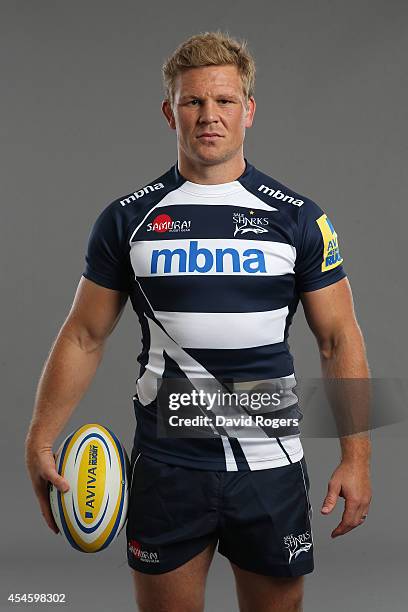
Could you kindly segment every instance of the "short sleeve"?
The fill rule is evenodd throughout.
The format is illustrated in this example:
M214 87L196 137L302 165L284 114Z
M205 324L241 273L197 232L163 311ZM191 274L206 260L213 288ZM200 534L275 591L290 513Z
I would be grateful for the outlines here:
M307 200L299 209L298 241L295 267L296 283L298 291L313 291L337 282L346 276L343 266L343 259L340 253L338 237L333 225L330 220L320 207L311 200Z
M96 220L90 232L85 258L86 265L83 273L84 277L104 287L120 291L129 291L132 274L128 247L126 239L126 233L123 226L123 221L114 208L115 203L112 203L103 210Z

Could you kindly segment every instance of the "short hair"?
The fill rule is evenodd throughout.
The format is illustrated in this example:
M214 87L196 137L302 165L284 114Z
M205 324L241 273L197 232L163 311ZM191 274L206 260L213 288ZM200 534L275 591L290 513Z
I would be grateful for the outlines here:
M235 65L240 73L246 106L250 97L254 95L255 83L255 61L248 49L246 39L238 40L227 33L218 30L213 32L205 32L192 36L178 46L173 53L165 62L162 67L162 71L165 97L173 107L174 100L175 80L179 73L190 68L214 65Z

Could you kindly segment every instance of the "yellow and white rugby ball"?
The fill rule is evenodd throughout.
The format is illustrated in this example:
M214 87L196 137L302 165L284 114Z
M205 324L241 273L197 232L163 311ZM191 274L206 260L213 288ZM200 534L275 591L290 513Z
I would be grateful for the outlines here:
M124 525L127 517L130 465L126 450L112 431L98 424L87 424L72 432L61 445L56 455L56 469L68 482L71 488L65 493L61 493L50 482L50 503L54 518L61 533L74 548L80 551L89 553L103 550L117 537Z

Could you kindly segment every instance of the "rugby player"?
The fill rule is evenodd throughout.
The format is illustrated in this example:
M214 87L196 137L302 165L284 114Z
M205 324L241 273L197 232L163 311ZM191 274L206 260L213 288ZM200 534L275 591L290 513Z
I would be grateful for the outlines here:
M31 425L26 440L27 465L44 518L51 530L58 531L48 505L47 480L64 492L69 484L56 473L52 447L90 383L101 360L107 338L114 331L129 297L143 332L139 372L132 401L137 423L131 459L132 474L128 520L126 528L128 561L134 581L137 604L142 612L202 612L207 574L216 548L231 562L241 612L301 611L305 575L313 571L313 541L307 468L298 428L276 433L270 428L256 427L257 435L239 435L235 428L202 426L201 435L158 435L159 413L165 421L168 413L158 397L159 382L180 381L195 390L198 381L216 388L227 388L226 382L279 381L286 394L285 416L300 415L293 389L295 374L288 343L288 329L300 301L317 342L324 378L367 378L369 374L363 338L354 313L352 296L333 224L318 204L275 179L269 174L270 158L259 171L243 154L245 131L253 125L256 105L254 96L255 64L246 44L220 32L208 32L186 39L163 64L165 94L161 111L177 138L177 161L166 171L105 206L92 227L86 254L86 264L71 308L48 357L39 382ZM369 467L370 445L366 435L341 436L341 461L331 476L321 512L330 515L340 496L346 500L343 515L331 536L338 537L364 523L371 499ZM273 100L267 100L273 116Z

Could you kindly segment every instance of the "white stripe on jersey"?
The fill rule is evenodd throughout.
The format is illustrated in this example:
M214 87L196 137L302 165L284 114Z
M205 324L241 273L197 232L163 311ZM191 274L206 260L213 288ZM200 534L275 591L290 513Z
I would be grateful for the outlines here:
M218 193L207 193L205 192L193 193L193 189L183 188L183 185L165 195L163 199L149 209L149 210L133 232L129 242L131 244L135 235L146 219L151 213L155 209L173 205L201 205L238 207L256 210L273 211L278 211L273 206L265 203L257 197L248 191L237 181L237 188L232 190L230 188L218 190ZM230 199L225 196L229 195ZM214 186L219 188L219 185Z
M278 211L272 204L266 203L243 187L239 182L236 190L222 190L217 193L205 190L193 193L194 190L188 188L183 185L177 189L167 194L156 207L171 205L201 205L238 207L256 210L273 211Z
M250 348L283 342L288 306L270 311L228 313L220 312L181 312L155 311L155 315L169 334L181 347L199 349L241 349Z
M138 241L132 244L130 255L132 266L136 277L144 277L194 275L206 275L271 276L288 274L293 273L296 257L296 248L289 244L273 241L229 238L221 239L189 239ZM199 249L207 249L200 253Z
M269 438L264 440L260 438L238 438L238 441L243 451L251 470L257 470L264 469L270 463L269 467L276 467L288 465L288 461L277 441ZM293 463L299 461L303 456L303 450L299 436L287 436L279 438L290 458Z
M221 438L223 444L225 463L226 461L226 471L238 471L238 467L236 463L234 455L228 437L222 435Z
M170 342L162 330L151 319L146 317L149 326L150 338L150 344L148 356L148 361L143 375L138 378L136 382L136 387L138 398L142 405L146 405L156 399L158 390L157 381L161 379L165 368L165 362L163 353L164 345L166 339Z

